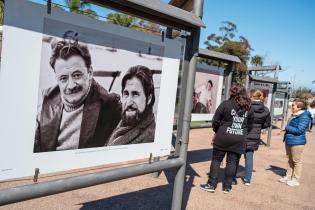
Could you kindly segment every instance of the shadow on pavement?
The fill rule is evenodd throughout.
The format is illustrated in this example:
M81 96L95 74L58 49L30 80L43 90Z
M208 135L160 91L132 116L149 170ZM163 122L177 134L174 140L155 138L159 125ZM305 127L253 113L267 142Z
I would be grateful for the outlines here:
M272 165L270 165L270 167L265 170L269 170L276 174L280 176L285 176L286 174L286 169L276 166Z
M126 209L131 210L164 209L171 209L173 186L176 173L176 169L170 169L168 170L164 170L165 175L169 184L160 186L118 195L107 198L84 203L81 210L104 209L118 210L122 210ZM190 164L203 162L211 160L212 156L212 149L203 149L201 150L188 151L186 175L183 196L182 205L182 209L186 209L187 204L193 184L195 176L200 176L191 166Z
M143 190L127 193L107 198L84 203L82 208L79 209L84 210L105 209L116 210L145 210L150 209L154 210L163 209L170 209L172 200L172 186L170 185L157 186L159 187L148 188Z

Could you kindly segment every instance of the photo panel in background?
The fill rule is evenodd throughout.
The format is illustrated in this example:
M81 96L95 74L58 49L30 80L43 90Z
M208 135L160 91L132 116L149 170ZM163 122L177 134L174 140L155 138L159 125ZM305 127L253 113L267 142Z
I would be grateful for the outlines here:
M275 96L274 109L274 115L275 117L279 116L283 116L284 112L285 100L285 93L280 92L276 92Z
M250 90L254 89L258 89L262 91L263 92L265 97L264 104L270 111L271 106L272 92L273 88L273 84L269 83L260 82L256 81L251 81L250 84Z
M223 79L224 68L219 67L210 65L203 63L198 63L196 72L194 88L193 96L192 101L193 105L192 106L192 121L211 121L216 109L221 102L222 91Z

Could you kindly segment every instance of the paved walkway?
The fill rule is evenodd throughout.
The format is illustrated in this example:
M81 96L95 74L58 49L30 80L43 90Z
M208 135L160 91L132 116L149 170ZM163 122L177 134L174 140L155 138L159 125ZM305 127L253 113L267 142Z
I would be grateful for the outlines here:
M279 129L273 129L271 147L261 146L258 152L255 153L254 160L254 170L252 184L250 187L244 186L238 178L239 184L235 186L230 194L223 194L220 182L215 193L209 193L199 189L199 185L206 182L211 158L212 149L210 143L210 137L213 135L211 129L195 129L190 131L190 138L188 158L189 164L188 164L185 188L183 202L183 209L214 209L218 210L223 209L240 209L244 210L249 209L284 209L288 210L305 209L315 209L315 131L313 134L307 133L308 143L304 152L303 163L304 163L301 181L301 186L293 188L277 181L285 173L286 160L284 146L281 140L282 136L278 135ZM0 207L0 209L100 209L141 209L146 210L151 209L166 210L171 208L172 188L175 173L173 169L161 173L160 177L156 179L150 175L146 175L87 188L45 197ZM0 188L4 188L32 183L31 180L20 180L22 181L6 182L0 183ZM101 170L98 168L83 172L77 172L70 174L60 174L53 177L41 178L40 181L42 181ZM241 159L238 176L244 172L244 162L242 157ZM266 140L266 134L262 137Z

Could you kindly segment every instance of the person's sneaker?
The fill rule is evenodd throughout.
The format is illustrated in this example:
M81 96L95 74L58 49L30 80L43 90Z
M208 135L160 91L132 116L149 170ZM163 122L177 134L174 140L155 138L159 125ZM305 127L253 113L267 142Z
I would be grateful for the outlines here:
M243 177L242 180L244 185L246 186L250 186L250 181L246 179Z
M237 180L238 179L234 178L232 180L232 185L237 185L238 183L237 184Z
M294 187L301 185L300 184L297 179L293 179L288 181L285 183L289 186Z
M223 193L226 194L230 193L231 191L231 189L229 188L223 188Z
M212 192L212 194L215 190L215 187L209 183L205 184L201 184L200 187L201 189L207 191L208 192Z
M279 182L286 183L291 180L286 176L285 176L281 178L280 177Z

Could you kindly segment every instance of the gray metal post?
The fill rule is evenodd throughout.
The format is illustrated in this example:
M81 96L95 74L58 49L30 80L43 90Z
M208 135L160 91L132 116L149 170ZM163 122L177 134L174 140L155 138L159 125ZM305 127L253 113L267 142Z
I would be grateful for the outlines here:
M275 95L277 88L277 83L274 83L273 86L273 91L272 95L270 111L272 121L273 120L274 114L274 107ZM271 144L272 128L272 124L271 126L268 130L267 145L269 148ZM274 74L274 78L277 79L278 79L278 77L280 66L278 65L277 64L276 69Z
M226 70L225 71L225 82L224 86L225 84L224 96L225 100L228 100L230 96L229 93L231 86L232 80L233 66L234 66L232 62L231 61L228 65Z
M284 127L284 123L286 118L286 114L288 114L286 112L287 98L288 93L286 91L285 94L283 108L283 115L280 129L282 129Z
M270 112L271 118L273 121L274 111L274 107L275 95L277 87L277 83L274 83L273 86L273 90L272 94L271 103ZM272 125L271 125L268 130L267 142L267 146L270 147L271 143L272 129Z
M245 89L248 90L249 90L249 76L250 72L249 71L246 75L245 85Z
M175 178L173 191L172 206L172 210L181 210L183 192L185 176L188 144L190 127L191 115L192 103L193 89L195 80L196 66L198 53L200 34L200 28L199 28L191 32L191 42L189 42L189 48L185 48L190 51L186 52L188 56L187 59L189 62L189 71L187 75L187 86L185 100L181 102L185 102L183 117L183 122L182 127L180 132L182 136L180 140L181 143L179 151L179 157L185 162L178 170ZM194 0L193 5L193 13L201 18L203 9L203 0Z
M181 80L180 99L178 115L177 130L175 148L175 156L179 156L181 143L180 139L182 139L182 134L183 120L185 108L185 101L187 89L187 84L189 68L189 63L186 59L186 56L182 64L182 76ZM189 51L188 46L189 48L190 42L188 41L186 42L186 46L185 53L187 53Z

